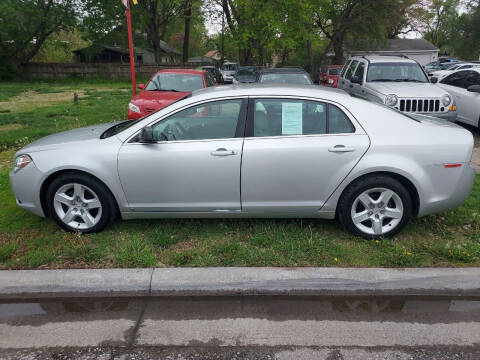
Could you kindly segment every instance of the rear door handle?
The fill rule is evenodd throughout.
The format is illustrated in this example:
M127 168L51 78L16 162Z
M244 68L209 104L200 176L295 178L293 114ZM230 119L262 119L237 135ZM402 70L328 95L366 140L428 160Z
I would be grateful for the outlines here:
M335 152L339 153L350 152L354 152L355 150L355 148L351 147L347 147L343 145L336 145L328 149L329 152Z
M232 150L228 150L224 148L220 148L216 150L211 152L211 155L214 156L228 156L235 155L236 153L236 152Z

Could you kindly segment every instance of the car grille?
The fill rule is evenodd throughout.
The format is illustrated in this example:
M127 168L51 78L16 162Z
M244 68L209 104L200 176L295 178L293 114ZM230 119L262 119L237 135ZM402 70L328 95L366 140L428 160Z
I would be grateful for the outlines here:
M423 113L444 111L444 107L440 106L440 99L400 99L399 110L403 112L419 112Z

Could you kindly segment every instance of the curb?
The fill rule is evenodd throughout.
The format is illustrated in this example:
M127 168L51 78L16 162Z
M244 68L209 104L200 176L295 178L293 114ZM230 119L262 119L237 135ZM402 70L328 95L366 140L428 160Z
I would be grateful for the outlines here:
M480 268L420 268L398 269L368 268L240 268L172 268L138 269L40 270L0 271L0 301L57 298L155 297L250 296L344 296L348 297L369 296L436 297L480 298Z

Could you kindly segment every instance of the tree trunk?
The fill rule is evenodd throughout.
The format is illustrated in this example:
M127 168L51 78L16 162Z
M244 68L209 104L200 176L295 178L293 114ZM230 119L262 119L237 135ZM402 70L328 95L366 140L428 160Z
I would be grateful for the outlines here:
M189 50L190 24L191 22L192 6L192 5L190 0L186 0L185 3L184 15L185 19L184 26L183 52L183 61L185 64L188 60Z
M334 52L333 64L336 65L340 65L344 63L344 54L343 41L343 37L338 36L340 37L334 37L332 40L332 44Z
M310 74L313 74L314 72L314 64L312 48L311 40L307 40L306 44L307 50L307 54L309 61L309 70Z

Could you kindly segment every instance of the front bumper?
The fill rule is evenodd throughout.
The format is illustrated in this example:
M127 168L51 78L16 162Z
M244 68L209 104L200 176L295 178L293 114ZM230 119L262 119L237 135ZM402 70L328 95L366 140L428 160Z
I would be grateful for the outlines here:
M17 205L34 214L42 217L46 217L41 204L40 193L40 188L43 178L43 173L35 166L34 162L32 162L16 173L12 171L9 176L11 185L16 201Z
M139 114L141 113L134 112L129 109L127 115L127 119L130 120L134 120L139 119L145 116L144 114Z

